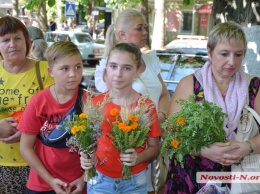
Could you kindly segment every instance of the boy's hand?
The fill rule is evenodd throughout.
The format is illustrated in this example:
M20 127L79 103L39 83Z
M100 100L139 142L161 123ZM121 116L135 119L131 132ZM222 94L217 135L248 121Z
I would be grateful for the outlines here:
M54 178L52 182L51 180L50 186L52 187L56 194L68 194L70 193L69 189L68 184L60 180L61 179Z
M68 187L69 193L70 194L82 194L86 184L85 185L84 178L84 174L83 176L77 179L70 183Z

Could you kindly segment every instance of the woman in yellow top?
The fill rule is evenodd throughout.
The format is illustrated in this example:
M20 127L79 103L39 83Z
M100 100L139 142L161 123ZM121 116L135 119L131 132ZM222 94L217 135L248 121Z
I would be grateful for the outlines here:
M29 167L20 154L19 148L20 132L16 129L19 118L32 96L41 90L40 86L42 83L43 88L53 84L54 83L53 79L48 75L47 62L40 61L38 77L36 71L36 61L27 57L30 51L31 43L28 31L24 24L19 20L10 16L6 16L1 18L0 19L0 51L2 59L3 59L0 64L0 189L1 193L23 194L24 193L29 171Z

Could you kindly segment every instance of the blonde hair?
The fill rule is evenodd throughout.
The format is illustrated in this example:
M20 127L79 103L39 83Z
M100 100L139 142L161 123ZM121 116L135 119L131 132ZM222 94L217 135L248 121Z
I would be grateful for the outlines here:
M52 68L57 61L62 58L70 56L77 55L81 56L80 52L78 48L73 42L67 41L60 41L53 43L47 50L45 56L48 62L49 67Z
M46 60L45 55L45 53L48 47L48 45L45 40L41 39L37 39L33 41L32 44L30 53L31 57L37 60Z
M105 44L106 48L104 54L103 53L103 58L105 58L108 56L109 52L113 46L114 47L117 43L123 42L122 41L119 36L119 31L128 31L131 26L132 23L131 22L135 20L137 18L141 18L145 21L146 21L145 17L139 11L135 9L125 9L127 10L123 10L118 16L114 24L111 24L108 28L106 32L106 37Z
M109 62L109 58L111 54L111 53L116 52L126 52L130 54L135 62L137 66L137 70L138 69L141 67L142 63L142 54L139 47L136 44L132 43L118 43L120 44L116 44L110 51L108 55L108 60Z
M247 47L247 43L246 36L242 27L238 24L234 22L230 21L229 22L221 23L220 23L213 27L213 28L210 32L208 38L207 48L211 51L209 52L213 51L217 44L222 41L225 40L229 41L229 40L233 39L238 41L242 41L244 44L245 53L246 53Z

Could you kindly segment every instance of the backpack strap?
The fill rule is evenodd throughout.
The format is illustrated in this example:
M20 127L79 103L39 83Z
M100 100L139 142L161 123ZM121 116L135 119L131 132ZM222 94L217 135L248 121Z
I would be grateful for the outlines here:
M36 74L40 89L41 90L43 90L43 85L40 72L39 63L41 61L36 61L35 67L36 69Z

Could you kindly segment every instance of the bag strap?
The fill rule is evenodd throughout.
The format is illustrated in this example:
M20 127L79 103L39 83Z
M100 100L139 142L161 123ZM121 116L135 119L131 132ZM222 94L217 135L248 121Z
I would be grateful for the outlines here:
M246 105L243 107L245 108L249 111L250 111L253 116L259 125L260 123L260 117L257 112L253 109Z
M39 65L39 61L36 61L35 67L36 69L36 74L40 89L41 90L43 90L43 85L41 77Z

